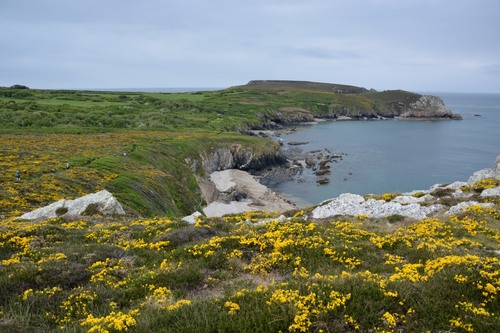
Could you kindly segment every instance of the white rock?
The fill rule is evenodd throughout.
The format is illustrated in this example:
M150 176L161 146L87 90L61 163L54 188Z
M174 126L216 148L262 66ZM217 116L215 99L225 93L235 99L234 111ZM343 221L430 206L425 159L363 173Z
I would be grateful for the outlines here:
M432 191L430 190L413 190L413 191L402 193L402 195L407 196L412 196L418 193L421 193L428 194Z
M480 196L484 197L499 196L500 196L500 185L499 187L491 188L483 190Z
M444 184L435 184L431 186L429 190L429 193L431 193L437 189L445 187L444 186Z
M425 202L431 201L435 199L432 195L428 194L424 195L423 197L420 197L424 200L422 201Z
M202 210L206 216L211 217L222 216L230 214L239 214L243 212L261 210L256 207L251 207L250 204L253 203L249 200L245 200L243 201L232 201L228 203L224 203L216 201L211 203Z
M197 211L192 214L188 216L183 217L182 220L183 221L188 222L190 224L195 224L197 221L197 217L202 216L202 213L201 213Z
M446 186L445 188L452 189L456 191L460 190L461 187L469 184L466 182L458 181L453 183L452 183Z
M488 178L493 178L497 176L497 173L492 169L483 169L473 173L473 175L468 179L467 183L469 184L473 184L477 182L478 181Z
M409 195L402 195L394 198L392 201L393 202L399 203L403 205L415 203L419 203L424 201L423 197L419 197L419 198Z
M215 183L217 190L221 192L225 192L230 190L231 189L236 186L236 184L231 178L231 173L234 173L235 171L230 169L230 170L219 171L213 172L210 176L210 180Z
M487 178L495 178L500 179L500 156L498 156L496 160L496 164L494 168L490 168L484 169L474 172L472 176L468 179L467 183L469 184L473 184L478 181Z
M424 218L443 209L443 205L435 205L424 207L416 203L412 203L404 205L397 202L387 202L383 200L377 200L373 199L365 200L362 196L346 193L348 194L343 194L323 205L316 208L312 211L312 218L326 218L338 215L349 215L353 216L361 214L376 218L383 217L395 214L415 218Z
M476 201L465 201L467 202L462 202L456 205L451 207L445 214L448 215L452 215L461 213L470 206L477 205L484 207L490 207L494 206L493 204L489 203L479 203Z
M473 196L473 193L465 193L461 190L458 190L453 193L452 192L452 197L457 198L462 198L464 199L469 198Z
M73 200L67 200L63 199L49 205L22 215L20 218L29 220L53 218L57 216L56 210L60 208L67 208L67 212L61 216L70 215L81 215L87 208L91 204L96 204L100 213L104 215L110 215L117 214L121 215L126 214L122 206L111 193L106 190L102 190L102 191L84 196Z

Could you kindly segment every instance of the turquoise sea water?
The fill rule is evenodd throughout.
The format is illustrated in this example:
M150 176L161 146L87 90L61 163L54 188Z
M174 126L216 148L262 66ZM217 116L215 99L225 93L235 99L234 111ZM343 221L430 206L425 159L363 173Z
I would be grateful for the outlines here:
M500 94L470 94L428 93L442 97L445 103L453 112L461 114L464 120L460 121L400 121L396 120L323 122L317 125L303 126L299 132L280 137L286 142L295 141L310 142L299 147L306 151L326 148L333 152L347 153L343 160L332 164L331 184L319 186L315 184L317 177L309 170L305 170L298 181L287 182L271 187L301 205L315 204L346 192L360 194L377 194L391 192L401 192L419 189L427 189L434 184L466 180L474 171L493 166L496 158L500 153Z

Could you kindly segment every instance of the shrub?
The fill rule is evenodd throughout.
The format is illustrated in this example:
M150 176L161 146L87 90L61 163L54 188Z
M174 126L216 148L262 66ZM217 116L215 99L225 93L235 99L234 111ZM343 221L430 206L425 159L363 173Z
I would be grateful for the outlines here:
M430 194L433 195L435 197L440 198L444 197L449 196L454 192L454 190L450 188L439 188L435 190Z
M473 191L477 193L480 193L485 189L493 188L500 185L500 181L499 179L491 178L487 178L478 181L471 185L466 185L461 187L461 190L465 192L469 191Z
M394 199L397 195L398 194L390 193L385 193L380 196L380 199L385 201L388 202Z
M388 222L392 224L393 223L399 222L404 220L405 218L406 217L398 214L392 214L394 215L387 216L387 218Z
M66 207L60 207L58 208L57 208L55 212L57 216L61 216L67 213L68 212L68 208Z
M216 231L210 228L204 227L196 227L191 225L189 226L173 230L165 235L159 237L155 240L160 241L169 241L172 246L176 247L188 243L197 241L201 241L204 239L210 238L216 235L217 233Z
M99 205L95 203L90 203L82 213L82 215L89 216L99 215L101 213L99 207Z

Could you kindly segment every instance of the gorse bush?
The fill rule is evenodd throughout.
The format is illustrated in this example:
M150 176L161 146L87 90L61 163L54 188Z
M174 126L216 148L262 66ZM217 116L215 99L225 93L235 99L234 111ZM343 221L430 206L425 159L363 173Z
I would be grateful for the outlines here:
M460 215L440 219L428 218L405 226L388 228L362 216L356 219L317 222L304 220L304 212L298 212L286 222L277 222L273 213L253 212L219 218L200 218L195 226L164 218L133 220L106 220L102 219L69 221L60 218L34 223L1 219L0 252L0 329L13 331L76 332L202 332L227 331L250 332L364 332L368 331L385 332L412 331L496 332L499 328L500 259L494 254L500 245L499 208L472 206Z

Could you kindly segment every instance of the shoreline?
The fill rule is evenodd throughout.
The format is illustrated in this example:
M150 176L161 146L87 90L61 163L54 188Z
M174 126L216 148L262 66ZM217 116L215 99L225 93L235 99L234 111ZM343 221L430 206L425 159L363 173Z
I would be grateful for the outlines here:
M313 152L307 152L297 147L305 143L300 142L286 143L279 137L300 131L302 126L313 126L324 122L367 121L389 120L398 121L424 121L453 120L449 118L386 117L370 118L341 117L333 119L316 118L312 121L296 122L274 128L257 130L250 130L244 131L249 135L264 137L279 142L281 146L280 150L286 157L288 161L288 166L279 167L255 176L245 171L234 169L213 172L208 178L199 183L208 205L202 209L206 216L221 216L229 214L238 214L243 212L263 210L284 212L302 207L302 202L273 191L271 187L273 183L281 183L285 181L291 181L306 168L311 169L316 176L318 186L330 183L330 164L347 155L346 153L332 153L326 148Z

